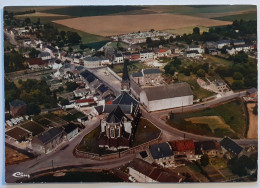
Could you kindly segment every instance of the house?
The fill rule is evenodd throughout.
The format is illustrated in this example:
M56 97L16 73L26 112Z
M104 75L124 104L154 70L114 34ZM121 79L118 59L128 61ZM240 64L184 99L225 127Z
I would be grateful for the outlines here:
M171 50L169 48L168 50L164 49L158 49L156 55L157 53L157 57L167 57L171 54Z
M73 91L75 97L83 97L89 94L90 93L90 89L88 88L80 88L82 89L77 89Z
M207 141L201 141L196 143L198 144L195 144L195 147L197 147L197 150L201 150L202 154L206 154L210 157L222 156L223 154L220 144L218 142L211 140Z
M172 150L169 144L170 143L165 142L163 143L156 144L149 146L149 156L150 154L155 163L164 167L169 167L174 166L175 161L174 160L174 155Z
M48 66L48 62L46 61L44 61L40 58L31 58L27 60L28 67L33 70L42 69L47 68Z
M54 127L40 134L32 139L31 143L34 150L39 152L42 153L46 153L46 154L54 150L58 145L62 143L64 134L64 128L62 127Z
M14 117L23 116L21 115L26 115L27 107L26 103L24 101L16 99L16 100L11 101L9 104L10 110L10 114Z
M50 60L51 58L51 56L49 52L41 52L40 54L40 58L43 60Z
M221 49L225 46L229 46L230 45L230 41L228 40L220 40L222 41L217 41L216 44L218 46L215 46L219 49Z
M228 137L226 137L220 141L220 144L225 156L228 158L231 158L236 156L240 156L241 153L242 155L243 148L235 142Z
M114 57L114 63L123 63L124 62L124 58L122 54L115 54Z
M32 133L29 131L20 127L16 127L14 128L9 130L5 132L5 135L10 138L15 140L16 141L20 142L28 140L31 136L32 138Z
M51 69L56 69L56 70L61 68L62 66L62 61L59 59L54 59L50 61L49 62L49 67L53 68Z
M78 134L78 128L75 124L71 123L70 123L64 126L64 134L67 140L70 140Z
M243 40L234 40L233 43L233 45L236 45L234 46L239 45L244 45L245 43L245 41Z
M200 46L198 45L194 45L196 46L189 46L187 50L188 51L198 51L199 55L200 54L204 53L204 49Z
M52 57L56 56L57 54L58 56L58 50L55 48L49 45L47 45L46 47L45 45L44 51L45 51L51 54Z
M258 98L258 90L256 88L252 88L248 90L247 90L245 99L248 101L252 101L257 102Z
M104 118L101 121L101 131L98 139L99 143L99 147L104 148L115 151L120 149L129 148L134 137L135 130L140 118L140 109L138 101L133 98L129 92L130 88L130 82L126 63L125 61L124 66L122 79L121 86L121 93L118 97L113 100L112 104L104 105L103 109L96 109L97 113L101 113L104 114Z
M179 107L191 105L193 104L193 96L192 91L189 84L185 83L177 83L173 84L165 85L160 86L148 87L143 88L140 94L140 102L147 110L149 112L153 111L166 109Z
M99 67L110 64L109 60L105 58L93 57L86 57L83 59L84 63L84 67L87 68L94 68Z
M141 183L148 182L181 182L184 180L184 176L181 175L173 172L170 173L156 167L140 159L134 159L133 161L129 163L128 167L129 171L129 175L135 179L136 181Z
M137 83L137 84L141 86L150 85L158 85L162 83L164 79L163 78L161 75L162 75L161 70L157 68L153 68L155 69L142 69L141 72L138 72L134 73L131 75L131 79Z
M174 141L169 141L169 143L173 151L175 160L182 159L192 160L196 160L195 151L195 146L193 141L191 140L178 140Z
M152 51L140 51L140 60L143 61L147 59L153 59L154 57L154 52Z
M140 53L136 52L134 53L132 53L131 56L131 61L139 61L140 59Z
M186 57L191 58L195 58L202 57L202 56L197 50L194 50L190 51L186 51Z
M235 52L237 52L242 51L247 52L251 50L250 45L244 44L242 45L238 45L234 46Z

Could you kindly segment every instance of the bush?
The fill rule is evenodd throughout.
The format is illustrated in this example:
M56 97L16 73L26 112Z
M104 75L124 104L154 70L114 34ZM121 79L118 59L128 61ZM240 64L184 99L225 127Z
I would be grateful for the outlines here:
M243 79L243 75L239 72L235 72L233 75L233 79L236 80L242 80Z
M201 69L200 68L197 72L197 76L200 77L205 77L205 70Z
M207 154L203 154L203 155L200 160L201 165L203 166L207 166L209 163L209 158Z

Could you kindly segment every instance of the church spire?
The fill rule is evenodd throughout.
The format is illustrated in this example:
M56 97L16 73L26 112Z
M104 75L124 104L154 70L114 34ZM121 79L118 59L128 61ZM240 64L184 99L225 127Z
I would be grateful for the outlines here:
M121 91L128 91L126 92L130 91L130 81L128 71L127 66L129 62L129 61L127 58L124 63L123 73L121 85Z

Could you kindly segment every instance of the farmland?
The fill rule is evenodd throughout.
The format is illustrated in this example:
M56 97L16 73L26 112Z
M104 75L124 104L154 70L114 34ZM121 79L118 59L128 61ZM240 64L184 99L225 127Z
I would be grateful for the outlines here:
M167 123L172 126L181 130L197 134L218 137L229 136L232 138L244 138L246 127L246 118L244 106L240 100L236 100L212 108L208 108L204 110L193 112L182 114L175 114L173 119L168 120ZM221 118L231 129L223 128L223 124L220 126L214 128L214 133L211 128L213 128L211 124L215 122L202 122L198 123L198 122L194 123L190 121L186 121L186 119L194 117L207 117L209 116L217 116Z
M159 30L178 29L187 27L198 26L202 26L207 27L224 25L231 24L231 22L214 20L206 18L200 18L191 16L168 14L147 14L143 15L126 15L104 16L84 17L68 19L60 20L56 20L52 22L60 24L71 28L90 33L103 36L109 36L141 31L146 31L152 29ZM135 27L131 26L135 25ZM92 26L95 25L95 27Z
M213 18L217 20L230 21L238 20L242 19L247 21L250 20L257 20L257 12L255 11L251 11L253 12L248 12L240 14L231 15L219 17L218 17Z

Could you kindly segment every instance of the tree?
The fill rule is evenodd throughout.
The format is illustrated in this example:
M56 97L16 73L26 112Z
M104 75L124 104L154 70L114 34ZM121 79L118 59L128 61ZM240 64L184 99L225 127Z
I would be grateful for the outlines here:
M205 70L201 69L200 68L197 72L197 76L200 77L205 77Z
M70 102L66 99L62 98L60 101L60 104L63 106L70 104L68 103Z
M65 84L67 88L67 91L71 91L70 92L74 90L78 87L78 84L74 82L68 82Z
M235 80L232 84L232 89L236 90L240 90L244 88L244 82L241 80Z
M31 22L30 18L26 17L28 18L25 18L24 22L27 24L31 23Z
M170 36L169 40L171 43L175 41L174 40L173 36Z
M193 27L193 34L198 35L200 35L200 28L199 27L195 27L194 29Z
M67 35L68 42L72 44L77 44L81 41L81 37L79 36L77 32L73 32L69 31L65 34Z
M27 115L38 115L41 111L40 107L34 103L29 103L31 104L28 104L26 108L27 112Z
M233 75L233 79L236 80L242 80L243 79L243 75L239 72L235 72Z
M34 48L33 47L29 53L30 58L37 58L40 53L40 51L39 51Z
M256 104L253 109L253 113L254 115L258 115L258 105Z
M200 160L201 165L203 166L207 166L209 163L209 158L207 154L203 154Z
M154 41L150 38L152 37L147 37L146 39L146 43L149 44L150 44Z

